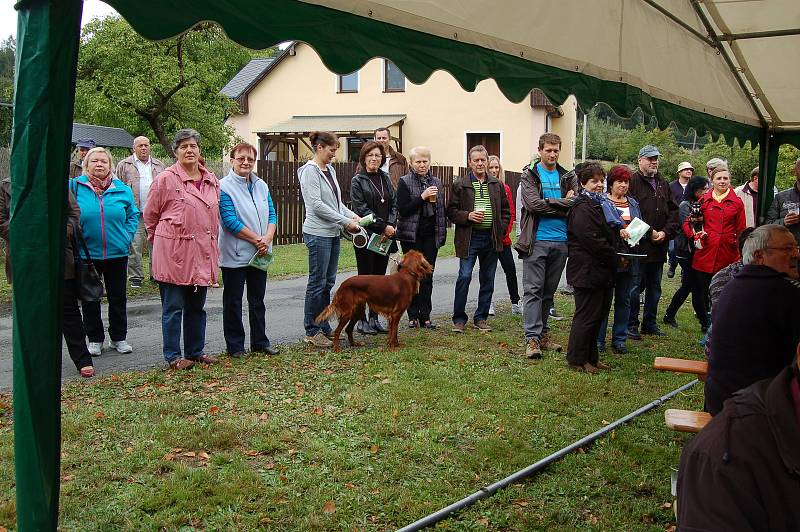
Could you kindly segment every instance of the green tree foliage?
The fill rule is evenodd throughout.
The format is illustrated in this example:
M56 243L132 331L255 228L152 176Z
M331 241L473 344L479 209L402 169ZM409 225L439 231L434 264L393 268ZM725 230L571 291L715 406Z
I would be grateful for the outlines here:
M7 103L11 103L13 99L13 90L15 66L15 57L16 45L14 37L10 36L0 44L0 102ZM8 146L10 140L12 119L12 109L4 106L0 108L0 147Z
M203 137L203 151L213 157L232 141L233 130L223 125L224 118L235 109L235 102L218 93L227 81L253 57L253 52L228 40L219 28L210 24L201 24L177 37L162 41L149 41L136 34L123 18L111 16L93 21L83 27L76 89L75 120L88 123L123 128L134 135L146 135L158 141L167 156L172 156L171 136L178 129L188 127L198 130Z

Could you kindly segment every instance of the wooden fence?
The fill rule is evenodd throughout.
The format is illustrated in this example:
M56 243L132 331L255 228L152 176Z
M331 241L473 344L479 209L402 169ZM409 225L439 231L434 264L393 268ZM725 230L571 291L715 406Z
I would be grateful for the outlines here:
M305 210L297 174L297 170L302 163L281 161L258 161L257 172L267 182L277 212L278 228L275 243L279 245L284 244L303 243L302 227L305 215ZM356 172L357 162L339 162L333 164L342 193L342 198L346 205L350 207L350 182ZM467 176L468 168L457 168L446 166L432 166L431 173L443 182L445 202L449 199L450 191L454 176ZM505 171L506 183L511 187L512 195L515 198L520 173Z

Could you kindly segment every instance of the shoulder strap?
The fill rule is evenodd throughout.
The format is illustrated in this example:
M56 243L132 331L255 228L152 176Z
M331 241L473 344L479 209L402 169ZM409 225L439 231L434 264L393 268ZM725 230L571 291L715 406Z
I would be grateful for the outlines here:
M73 230L73 238L75 239L76 247L77 248L77 244L79 244L85 255L86 259L79 259L79 254L77 249L73 250L74 260L83 260L88 264L92 264L91 257L88 250L85 240L82 235L82 232L79 224L73 221L71 222Z

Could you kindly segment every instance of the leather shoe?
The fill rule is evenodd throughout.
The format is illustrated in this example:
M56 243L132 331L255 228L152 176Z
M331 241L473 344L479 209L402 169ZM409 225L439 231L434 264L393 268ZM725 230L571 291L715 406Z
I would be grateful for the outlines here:
M675 318L665 315L662 319L663 323L664 323L671 326L675 328L678 328L678 324Z
M235 351L237 352L229 353L229 355L230 357L240 359L240 358L244 358L246 355L247 354L243 351Z
M210 355L202 354L197 357L193 359L195 363L199 363L211 365L211 364L215 364L218 362L216 357Z
M630 339L637 340L641 340L642 339L642 335L635 329L628 329L627 333L627 337Z
M382 325L377 317L370 318L368 323L372 330L379 334L388 334L388 330Z
M186 370L191 368L196 364L192 361L184 358L180 358L172 361L169 363L169 367L174 370Z
M357 332L364 335L373 335L378 334L370 325L366 320L359 320L359 321L356 327Z
M258 348L256 351L264 353L270 356L274 356L278 354L279 354L279 350L276 348L271 346L267 346L262 348Z
M666 336L667 334L662 331L657 327L653 329L642 329L641 334L645 335L656 336Z

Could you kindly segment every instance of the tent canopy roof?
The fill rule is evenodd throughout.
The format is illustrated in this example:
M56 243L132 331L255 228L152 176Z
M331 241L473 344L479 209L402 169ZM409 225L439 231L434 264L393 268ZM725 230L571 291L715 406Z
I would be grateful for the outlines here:
M437 69L449 71L466 90L473 90L480 80L491 77L510 100L520 101L534 88L540 88L552 102L562 102L572 93L584 109L603 100L619 114L628 117L638 106L649 116L655 116L662 127L674 123L678 128L757 141L759 128L766 126L777 130L800 128L800 98L795 73L784 65L786 58L800 56L800 13L794 0L771 0L767 2L731 2L724 0L608 0L601 2L563 0L556 5L542 0L504 0L502 8L488 9L482 0L242 0L233 3L209 0L140 1L108 0L143 36L154 39L170 37L205 19L219 23L232 39L250 48L264 48L285 40L303 40L314 47L331 70L342 74L354 71L374 56L392 59L413 83L423 82ZM750 35L719 45L726 35L777 31L794 34L783 36Z

